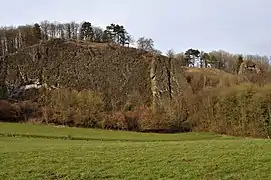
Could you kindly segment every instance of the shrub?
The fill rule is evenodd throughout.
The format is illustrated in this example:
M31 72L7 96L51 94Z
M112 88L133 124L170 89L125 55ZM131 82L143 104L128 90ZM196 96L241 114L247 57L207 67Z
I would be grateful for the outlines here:
M40 108L37 103L34 103L29 101L15 102L11 102L4 100L0 100L0 120L10 122L14 122L27 121L33 118L37 118L40 116L39 111L40 113Z
M183 96L180 96L179 99L173 100L169 103L164 103L164 104L155 114L155 119L159 120L158 126L159 124L158 128L168 131L173 132L185 132L190 131L190 125L187 120L188 120L189 112L190 114L188 107L188 97L189 97L186 93L187 97Z
M100 127L103 118L104 104L101 96L98 94L91 91L80 91L65 89L59 89L46 92L40 100L44 106L43 111L43 121L47 123L52 123L64 125L71 125L89 127Z
M137 131L141 131L147 127L149 126L153 126L154 124L153 112L152 111L150 107L145 106L141 105L143 106L136 106L135 108L125 112L124 113L125 118L127 123L128 129L129 130Z
M39 119L41 116L41 109L38 103L30 101L23 101L16 103L16 104L20 110L20 119L26 121L39 121Z
M151 109L145 106L135 106L135 107L131 109L127 109L127 111L123 111L111 112L103 122L102 125L103 128L110 129L126 130L133 131L140 131L146 127L144 126L151 126L153 121Z
M124 114L127 130L149 132L173 132L188 131L189 127L183 125L186 123L187 117L188 116L185 102L182 99L177 102L173 102L169 105L168 106L166 105L159 108L154 111L151 107L145 106L137 106L133 109L125 112L122 114Z
M266 137L270 136L270 132L271 106L271 86L269 85L262 87L252 84L240 84L242 85L237 85L226 88L219 88L208 90L203 91L196 96L190 105L194 107L193 112L193 116L189 117L191 122L194 124L194 130L201 130L214 132L233 135L240 136Z
M123 113L124 112L119 111L118 112L114 112L110 113L106 116L102 122L102 128L104 129L108 129L123 130L127 130L128 128L125 117Z
M0 100L0 119L1 121L18 122L19 120L19 116L20 118L21 112L19 106L13 104L5 100Z

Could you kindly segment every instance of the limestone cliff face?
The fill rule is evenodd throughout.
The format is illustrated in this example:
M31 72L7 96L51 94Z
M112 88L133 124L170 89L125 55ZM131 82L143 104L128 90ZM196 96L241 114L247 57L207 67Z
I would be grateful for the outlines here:
M106 44L98 44L58 40L45 42L25 49L1 59L0 66L7 67L1 70L1 83L17 85L21 84L26 79L38 79L42 82L46 82L47 84L65 88L71 88L79 90L87 89L100 92L104 95L107 101L112 104L112 108L119 108L128 103L137 104L144 104L149 105L155 101L157 103L176 98L183 90L187 88L188 84L182 73L180 66L176 60L171 60L162 56L147 55L133 48L119 47Z
M0 99L2 99L6 98L7 94L7 88L5 82L7 75L7 68L8 68L7 64L6 57L0 57Z
M151 80L153 96L153 103L159 106L163 106L166 103L168 103L176 101L182 96L185 91L189 91L190 90L190 86L184 76L184 72L183 72L181 64L178 60L165 57L161 56L158 56L152 59L151 74Z

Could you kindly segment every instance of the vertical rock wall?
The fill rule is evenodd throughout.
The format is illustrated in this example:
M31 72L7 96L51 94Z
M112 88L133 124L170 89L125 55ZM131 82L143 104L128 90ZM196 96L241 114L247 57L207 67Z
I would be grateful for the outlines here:
M34 79L38 79L48 84L65 88L72 88L78 90L82 90L87 89L100 92L107 97L106 101L112 104L112 108L120 108L128 104L140 104L151 105L151 103L159 106L173 100L177 100L189 86L185 78L180 64L177 60L168 58L164 56L146 56L142 52L132 48L118 47L95 45L95 46L85 43L79 43L68 41L56 40L54 41L45 42L35 46L27 48L12 55L10 55L0 61L1 71L0 83L4 84L6 80L10 84L19 85L24 80L21 78Z

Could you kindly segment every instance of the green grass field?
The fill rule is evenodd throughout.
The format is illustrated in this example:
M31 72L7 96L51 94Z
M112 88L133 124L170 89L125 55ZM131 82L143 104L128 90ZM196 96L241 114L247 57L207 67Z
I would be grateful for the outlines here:
M0 179L85 179L186 179L266 179L271 179L271 140L237 138L206 133L162 134L146 134L140 133L71 128L60 128L49 126L22 124L0 123Z

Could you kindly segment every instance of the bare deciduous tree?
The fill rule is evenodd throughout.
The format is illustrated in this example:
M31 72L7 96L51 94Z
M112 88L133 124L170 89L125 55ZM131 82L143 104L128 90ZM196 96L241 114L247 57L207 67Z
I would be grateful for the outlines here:
M137 45L138 49L144 50L147 51L153 51L154 49L154 41L150 38L140 37L137 41Z
M93 27L93 41L96 42L102 42L103 41L104 33L103 29L99 27Z
M43 40L48 40L48 36L49 38L48 34L50 23L50 22L46 20L42 22L41 23L40 25L43 37Z
M173 49L171 49L167 51L166 55L170 58L174 58L175 57L175 53Z

